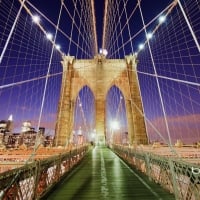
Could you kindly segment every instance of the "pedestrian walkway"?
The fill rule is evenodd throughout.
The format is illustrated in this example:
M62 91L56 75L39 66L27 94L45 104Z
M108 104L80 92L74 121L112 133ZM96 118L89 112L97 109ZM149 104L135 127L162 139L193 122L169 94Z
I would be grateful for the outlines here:
M139 172L134 171L127 166L120 158L113 153L110 149L101 147L96 147L92 150L91 150L81 163L70 175L57 185L57 187L44 199L53 200L87 200L112 200L110 199L121 200L175 200L174 196L166 191L157 184L148 180L149 179Z

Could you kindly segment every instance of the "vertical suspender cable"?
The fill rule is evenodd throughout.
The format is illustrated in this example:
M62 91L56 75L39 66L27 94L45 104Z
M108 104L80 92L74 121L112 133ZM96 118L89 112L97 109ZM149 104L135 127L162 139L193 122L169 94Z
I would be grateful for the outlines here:
M17 22L21 13L21 11L23 7L26 0L22 0L24 1L22 2L19 10L16 17L11 29L10 33L9 34L6 42L1 54L0 59L0 64L1 64L3 57L5 53L10 40L12 35Z
M157 85L160 99L161 103L162 111L163 111L164 119L165 123L168 136L169 142L169 146L171 147L172 145L170 133L168 124L167 120L166 113L165 109L162 95L160 85L157 74L157 72L153 56L151 49L151 47L148 39L147 42L150 54L151 59L153 66L154 71ZM143 16L140 3L141 1L142 0L138 0L140 13L141 15L142 22L143 24L146 37L147 37L147 32L146 27Z
M97 54L98 52L97 36L96 25L95 11L94 4L94 0L91 0L92 15L93 30L94 34L93 32L94 36L94 41L95 39L94 44L94 54Z
M123 35L121 30L122 48L123 48L123 53L124 54L123 57L125 57L124 39L123 39ZM120 28L120 30L122 29L121 23L119 19L119 28ZM119 3L117 3L118 4L118 8L117 10L119 15ZM123 10L124 10L125 8ZM118 1L117 1L118 2ZM124 6L125 7L125 6Z
M189 29L191 33L196 45L199 52L200 54L200 46L198 42L197 38L192 28L188 19L184 10L180 1L181 0L177 0L180 8L185 19Z
M78 45L76 49L76 57L77 59L79 55L78 54L79 50L78 52L78 46L81 46L79 45L80 39L80 34L78 34L78 42L77 40ZM83 12L82 3L81 5L81 12L79 16L80 20L82 20L82 16ZM78 29L79 28L80 31L82 23L80 22Z
M107 19L108 7L108 0L105 0L104 12L104 16L103 29L102 44L102 48L105 49L105 48L106 40L105 42L106 38L106 29L108 21Z
M45 84L43 94L41 106L39 116L37 130L36 140L34 148L34 154L35 152L39 146L37 141L39 138L39 129L41 121L42 115L44 104L45 99L46 95L46 93L48 81L50 70L51 65L53 56L53 53L55 48L55 44L57 36L57 34L59 26L61 16L63 5L63 0L61 0L61 7L59 13L56 29L54 40L51 53L49 63L46 77L45 82Z
M71 33L70 34L70 38L68 50L68 55L70 55L70 51L72 39L72 36L74 27L74 23L75 19L74 21L75 15L76 11L75 13L77 5L77 0L75 0L75 6L74 4L75 7L73 15L72 24Z
M139 82L137 67L136 65L136 76L139 87L139 91L141 99L142 106L143 110L140 111L139 109L136 105L136 107L141 113L142 116L146 119L145 113L144 110L144 106L142 97L141 90ZM131 39L131 35L129 23L128 23L127 24L129 37L131 46L131 51L133 55L134 53L133 45ZM146 120L144 120L145 126L146 131L148 140L149 142L149 138L147 128ZM128 15L127 16L126 6L125 9L126 21L128 22ZM136 4L138 5L136 5L134 10L137 8L139 3ZM130 80L129 82L129 89L130 87ZM128 72L127 73L128 75Z

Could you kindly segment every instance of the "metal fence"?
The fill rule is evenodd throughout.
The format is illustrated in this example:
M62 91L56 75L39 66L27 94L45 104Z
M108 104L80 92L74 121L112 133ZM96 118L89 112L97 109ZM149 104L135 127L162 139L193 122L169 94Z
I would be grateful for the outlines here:
M25 165L22 167L11 170L0 174L0 199L6 200L11 199L22 200L26 200L39 199L44 196L47 192L51 190L55 184L59 182L59 180L71 170L84 156L88 150L88 146L84 146L59 155L44 159L35 161Z
M154 181L159 184L164 188L168 190L170 193L174 193L176 200L200 200L200 167L199 165L186 162L182 161L180 158L170 157L166 157L158 155L153 154L148 152L139 152L133 149L127 147L115 145L113 147L114 152L117 154L130 165L133 166L147 175L149 179Z

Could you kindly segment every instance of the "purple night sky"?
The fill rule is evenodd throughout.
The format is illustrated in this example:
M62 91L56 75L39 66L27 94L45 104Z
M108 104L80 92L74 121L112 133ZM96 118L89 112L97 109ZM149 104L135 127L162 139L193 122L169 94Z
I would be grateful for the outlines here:
M164 117L165 113L172 142L180 139L187 143L192 143L200 139L200 64L200 54L188 26L178 5L169 13L165 22L160 25L149 42L150 49L146 43L144 49L139 50L138 46L141 42L145 42L145 34L139 8L131 15L138 1L121 0L108 9L109 17L107 24L107 33L106 48L108 52L108 58L122 58L126 55L138 52L137 58L139 62L137 67L141 93L146 121L146 126L150 142L157 140L164 142L169 140ZM14 131L19 132L23 121L30 120L33 127L37 127L43 98L45 98L40 126L46 127L46 134L54 134L57 109L59 99L62 76L61 54L55 48L52 54L52 44L47 39L44 34L32 20L28 13L23 8L21 14L11 37L0 65L0 120L7 119L11 113L14 119ZM91 22L89 18L91 14L90 6L87 1L70 0L65 2L60 20L56 43L61 45L61 52L72 55L79 59L93 58L94 54L91 49L93 44L92 35L88 34L91 29ZM60 7L60 0L56 4L54 0L44 1L30 0L26 5L34 14L38 14L41 18L40 22L44 29L55 35L55 27L57 23ZM79 92L80 102L77 100L74 129L79 126L84 127L83 121L87 121L87 128L90 132L95 129L95 100L89 88L86 86ZM16 0L2 0L0 4L0 55L1 55L21 4ZM147 32L152 32L158 24L158 16L174 0L157 1L153 6L149 6L148 2L144 0L140 3ZM200 20L199 3L191 0L183 0L182 4L198 43L200 42L200 28L197 22ZM108 93L106 100L108 119L112 119L116 114L122 93L115 85ZM102 47L104 1L95 1L96 24L98 48ZM125 106L123 98L120 122L123 128L122 132L127 131ZM44 96L46 76L49 68L45 97ZM164 137L165 141L156 133L155 128ZM81 113L79 106L81 101L84 117ZM128 21L128 15L132 17ZM73 24L70 15L74 20ZM166 14L167 10L162 13Z

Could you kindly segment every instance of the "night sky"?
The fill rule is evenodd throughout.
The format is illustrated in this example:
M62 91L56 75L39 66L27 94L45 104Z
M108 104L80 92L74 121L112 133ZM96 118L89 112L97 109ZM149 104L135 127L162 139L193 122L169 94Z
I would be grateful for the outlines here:
M189 0L181 1L195 36L198 38L196 44L178 4L169 13L165 22L157 28L159 15L173 0L153 1L151 6L148 0L141 1L141 7L147 32L151 32L156 29L149 43L150 49L146 43L144 49L140 50L138 46L146 41L145 33L139 8L131 15L138 1L129 0L109 1L112 6L108 7L109 14L106 28L107 34L105 47L108 51L108 58L123 58L128 54L138 53L137 58L139 62L137 67L148 135L151 142L157 140L164 142L169 141L166 125L164 119L165 114L172 141L174 142L178 139L182 139L186 143L192 143L200 139L200 106L199 102L200 94L200 54L197 47L200 40L199 14L200 2ZM32 20L29 14L23 9L7 47L0 66L0 119L7 119L11 113L14 118L14 130L19 133L22 121L31 120L33 127L37 127L43 96L45 100L42 110L41 126L45 126L48 134L54 134L57 108L59 99L62 73L62 68L61 64L62 56L55 48L52 54L52 45L46 38L44 34ZM72 55L78 58L94 58L94 36L91 30L91 11L89 1L69 0L64 4L55 43L60 45L62 53ZM26 4L33 14L38 14L41 18L40 23L46 32L50 32L55 36L60 6L60 1L50 0L31 0ZM0 4L0 53L2 53L20 6L18 0L2 0ZM81 119L78 113L73 127L80 127L84 117L88 124L88 129L94 130L94 114L89 106L94 100L88 87L84 87L79 96L83 105L84 115ZM102 47L104 1L94 0L98 49ZM109 116L114 116L119 103L121 91L114 87L109 90L107 104L115 95L116 99L108 110ZM126 131L125 110L122 117L123 131ZM45 87L45 80L48 70L50 76ZM161 137L156 133L160 131ZM71 16L74 20L73 24Z

